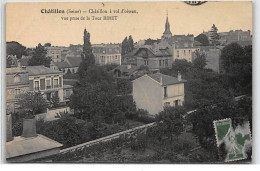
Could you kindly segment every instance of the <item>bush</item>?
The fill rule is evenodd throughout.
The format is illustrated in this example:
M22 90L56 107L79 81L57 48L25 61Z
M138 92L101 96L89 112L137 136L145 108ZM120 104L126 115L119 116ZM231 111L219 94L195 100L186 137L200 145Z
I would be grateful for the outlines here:
M146 135L140 134L138 134L135 139L135 136L131 141L131 149L134 151L145 151L145 150L147 146Z

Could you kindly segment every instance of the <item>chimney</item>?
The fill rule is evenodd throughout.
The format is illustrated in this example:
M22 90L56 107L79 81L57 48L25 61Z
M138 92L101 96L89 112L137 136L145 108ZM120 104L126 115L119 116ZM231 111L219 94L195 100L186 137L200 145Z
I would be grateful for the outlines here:
M12 141L13 140L12 131L12 115L11 114L7 114L6 117L6 142Z
M36 119L34 118L32 119L23 119L23 130L22 137L27 138L31 137L35 137L37 136L36 131Z
M160 84L162 84L162 74L160 74Z
M181 74L178 70L178 74L177 77L178 81L182 81Z

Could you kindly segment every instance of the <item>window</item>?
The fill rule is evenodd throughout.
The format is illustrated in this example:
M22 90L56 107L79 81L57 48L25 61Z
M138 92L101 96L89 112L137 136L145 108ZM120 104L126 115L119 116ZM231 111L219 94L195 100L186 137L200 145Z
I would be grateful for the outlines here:
M34 84L34 88L35 90L39 90L39 81L35 81Z
M164 61L165 62L163 59L163 66L165 65Z
M54 88L58 88L59 87L58 83L58 79L54 79Z
M59 58L59 55L57 55L57 58Z
M173 103L176 105L174 106L178 106L178 101L180 100L175 100Z
M184 50L184 56L186 54L186 50Z
M179 57L179 50L177 50L177 57Z
M46 80L46 89L50 89L51 87L51 85L50 80Z
M14 83L20 83L21 81L21 77L18 75L17 74L14 78Z
M164 87L164 97L167 97L167 87Z
M164 105L165 107L169 107L170 106L170 102L165 102Z
M166 58L165 62L165 66L168 66L168 60Z
M159 66L161 66L161 60L159 60Z
M148 65L148 60L144 60L144 65Z

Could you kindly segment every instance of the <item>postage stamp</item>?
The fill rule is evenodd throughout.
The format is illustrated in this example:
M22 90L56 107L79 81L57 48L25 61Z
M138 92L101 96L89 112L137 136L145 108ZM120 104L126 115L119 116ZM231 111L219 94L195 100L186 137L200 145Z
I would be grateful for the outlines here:
M226 155L225 162L227 162L245 159L247 158L247 152L251 147L251 139L250 126L248 121L244 121L243 125L239 125L234 128L232 126L232 120L229 118L226 119L214 121L215 134L217 142L217 146L220 147L221 144L224 143L226 152L227 152Z

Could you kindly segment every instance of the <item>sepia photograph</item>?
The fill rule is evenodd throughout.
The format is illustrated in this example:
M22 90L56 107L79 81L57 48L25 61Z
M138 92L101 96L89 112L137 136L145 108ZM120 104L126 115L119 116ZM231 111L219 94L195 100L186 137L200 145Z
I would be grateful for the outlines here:
M252 80L253 1L148 1L143 2L9 2L5 4L5 61L5 116L4 125L6 134L3 151L6 163L87 163L180 164L252 164L252 98Z

